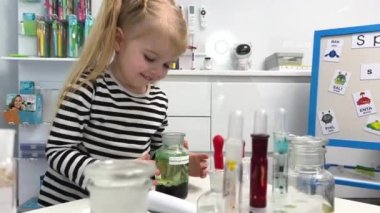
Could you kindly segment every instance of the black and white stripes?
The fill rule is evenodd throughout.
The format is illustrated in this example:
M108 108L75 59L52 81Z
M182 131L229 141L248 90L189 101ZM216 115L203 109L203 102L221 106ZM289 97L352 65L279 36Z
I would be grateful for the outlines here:
M61 105L53 122L47 146L46 153L49 167L44 178L39 197L39 202L43 207L87 197L88 193L85 189L87 182L83 174L86 166L99 160L112 158L119 159L133 159L138 157L146 150L153 152L161 146L161 134L167 124L167 112L168 101L165 94L156 86L151 85L146 94L142 95L133 94L123 88L108 70L104 75L98 77L91 85L87 84L81 87L77 91L68 93Z

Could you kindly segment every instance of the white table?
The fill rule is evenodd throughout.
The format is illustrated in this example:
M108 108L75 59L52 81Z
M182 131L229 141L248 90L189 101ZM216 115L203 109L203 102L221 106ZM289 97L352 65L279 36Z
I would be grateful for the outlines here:
M38 210L28 211L28 213L90 213L89 202L88 198L79 200L50 207L44 208ZM372 205L343 199L335 198L335 213L356 213L360 212L371 213L380 213L380 206ZM208 178L203 179L190 177L189 192L188 196L186 200L196 203L198 197L204 192L208 190L209 182Z

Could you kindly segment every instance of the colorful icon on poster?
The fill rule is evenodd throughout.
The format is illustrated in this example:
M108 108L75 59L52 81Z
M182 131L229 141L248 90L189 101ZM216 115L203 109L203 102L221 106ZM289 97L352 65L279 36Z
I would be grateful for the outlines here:
M342 95L344 95L346 88L348 85L348 84L351 74L348 72L337 70L336 70L332 79L329 89L330 92Z
M362 91L353 93L353 98L357 113L359 117L367 115L376 113L376 110L373 98L371 94L370 90L366 90Z
M321 128L323 134L325 135L335 133L340 131L338 123L334 112L332 109L328 109L328 110L321 111L318 113L319 121Z
M326 61L335 62L339 62L342 53L342 49L344 42L342 39L331 39L327 40L326 48L323 57L325 62Z
M370 132L375 134L380 135L380 116L376 116L373 115L369 116L364 129L366 130L364 131Z

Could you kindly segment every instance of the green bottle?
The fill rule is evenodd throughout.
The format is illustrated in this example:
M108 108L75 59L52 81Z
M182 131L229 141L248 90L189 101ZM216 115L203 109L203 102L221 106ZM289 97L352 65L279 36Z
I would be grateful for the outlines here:
M185 199L188 193L188 181L189 177L188 173L189 159L189 154L187 149L183 146L185 134L177 132L166 132L168 133L163 133L162 137L163 143L162 147L157 150L155 156L157 168L160 170L160 175L156 176L156 179L158 182L156 186L156 191L180 198Z

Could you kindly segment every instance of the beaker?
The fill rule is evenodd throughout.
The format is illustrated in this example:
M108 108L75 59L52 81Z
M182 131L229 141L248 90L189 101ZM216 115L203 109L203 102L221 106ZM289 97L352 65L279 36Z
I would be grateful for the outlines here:
M327 140L321 138L308 136L291 137L290 165L288 175L288 201L296 207L302 207L303 212L334 212L334 193L335 183L333 175L324 169L325 160L325 147Z
M85 175L89 180L87 187L90 193L90 206L92 212L101 213L123 213L127 212L136 213L146 213L148 206L148 192L151 186L151 182L150 178L154 173L156 168L154 164L140 160L105 160L88 166L85 171Z

